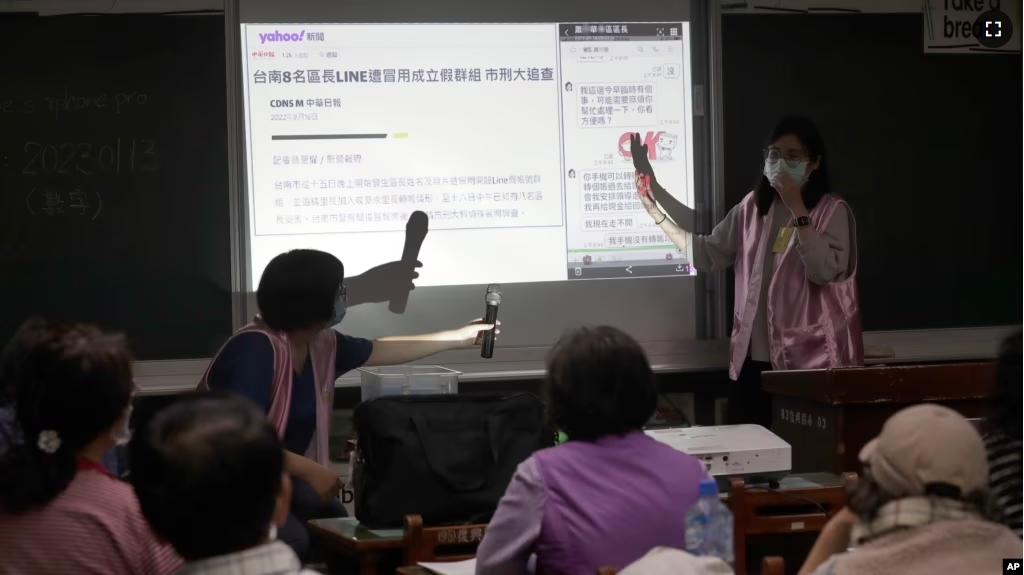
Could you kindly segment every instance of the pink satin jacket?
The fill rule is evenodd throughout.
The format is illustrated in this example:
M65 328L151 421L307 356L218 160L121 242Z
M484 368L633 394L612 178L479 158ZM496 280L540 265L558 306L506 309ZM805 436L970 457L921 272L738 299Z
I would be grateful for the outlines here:
M739 206L738 227L741 235L734 266L735 276L734 324L730 344L730 377L736 381L747 355L753 322L763 279L764 257L774 257L774 269L767 295L770 353L773 370L863 366L864 355L858 295L855 282L857 266L856 228L852 212L847 205L851 223L849 274L843 279L823 285L814 284L806 278L804 265L795 247L798 240L796 233L783 253L774 253L770 247L775 240L767 223L772 221L774 209L786 209L774 204L765 218L758 215L753 193L749 193ZM837 206L847 204L835 196L827 193L809 214L815 228L820 233L824 231Z
M333 406L336 376L336 332L330 328L321 331L310 341L309 351L314 374L314 382L319 391L316 415L316 431L305 457L325 466L329 464L329 427ZM282 439L287 428L293 384L291 349L286 333L272 330L258 315L251 323L238 330L234 335L250 332L264 333L269 339L274 351L274 373L270 407L267 417ZM208 390L209 366L198 387L200 391Z

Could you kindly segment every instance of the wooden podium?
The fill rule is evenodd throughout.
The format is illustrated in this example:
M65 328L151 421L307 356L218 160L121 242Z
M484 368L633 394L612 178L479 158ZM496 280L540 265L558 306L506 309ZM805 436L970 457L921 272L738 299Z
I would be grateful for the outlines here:
M879 433L888 416L909 405L924 402L939 403L955 409L968 418L984 417L989 407L993 377L992 363L973 363L853 368L795 371L767 371L762 374L762 387L773 396L772 431L792 446L794 473L827 472L836 474L861 470L858 455L862 447Z

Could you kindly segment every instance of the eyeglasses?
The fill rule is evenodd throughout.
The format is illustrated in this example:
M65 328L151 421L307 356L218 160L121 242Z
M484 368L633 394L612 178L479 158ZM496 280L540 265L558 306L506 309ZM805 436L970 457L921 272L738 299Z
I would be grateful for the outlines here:
M802 162L807 161L807 155L802 153L797 153L791 152L784 155L778 148L768 148L763 150L763 159L776 164L781 158L790 167L795 168Z

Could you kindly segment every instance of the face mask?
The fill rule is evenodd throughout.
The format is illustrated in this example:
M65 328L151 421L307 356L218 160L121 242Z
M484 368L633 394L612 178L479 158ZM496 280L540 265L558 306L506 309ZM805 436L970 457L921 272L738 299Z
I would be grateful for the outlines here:
M128 444L132 437L132 432L130 428L130 422L133 409L133 405L129 405L128 409L127 409L123 418L123 423L121 429L112 433L112 438L115 442L116 445L121 446Z
M794 167L789 166L784 160L778 160L774 161L769 160L765 160L763 173L768 180L773 183L778 176L785 173L792 177L798 186L802 187L806 183L807 179L806 173L808 162L800 162Z
M327 328L332 328L342 322L347 312L347 301L343 298L339 297L334 306L334 314L331 320L327 324Z

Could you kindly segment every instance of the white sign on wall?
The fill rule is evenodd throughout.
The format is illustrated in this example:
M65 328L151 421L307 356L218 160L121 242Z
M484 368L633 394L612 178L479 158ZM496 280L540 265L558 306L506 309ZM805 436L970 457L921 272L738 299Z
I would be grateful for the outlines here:
M1008 52L1021 53L1022 0L719 0L723 14L824 14L921 13L924 19L923 49L926 53L973 53L978 54Z
M720 0L721 11L728 14L741 13L763 13L790 14L813 13L823 14L834 13L843 14L872 13L922 13L922 0Z
M1020 32L1021 0L925 0L925 19L924 50L933 53L970 53L1021 52Z

